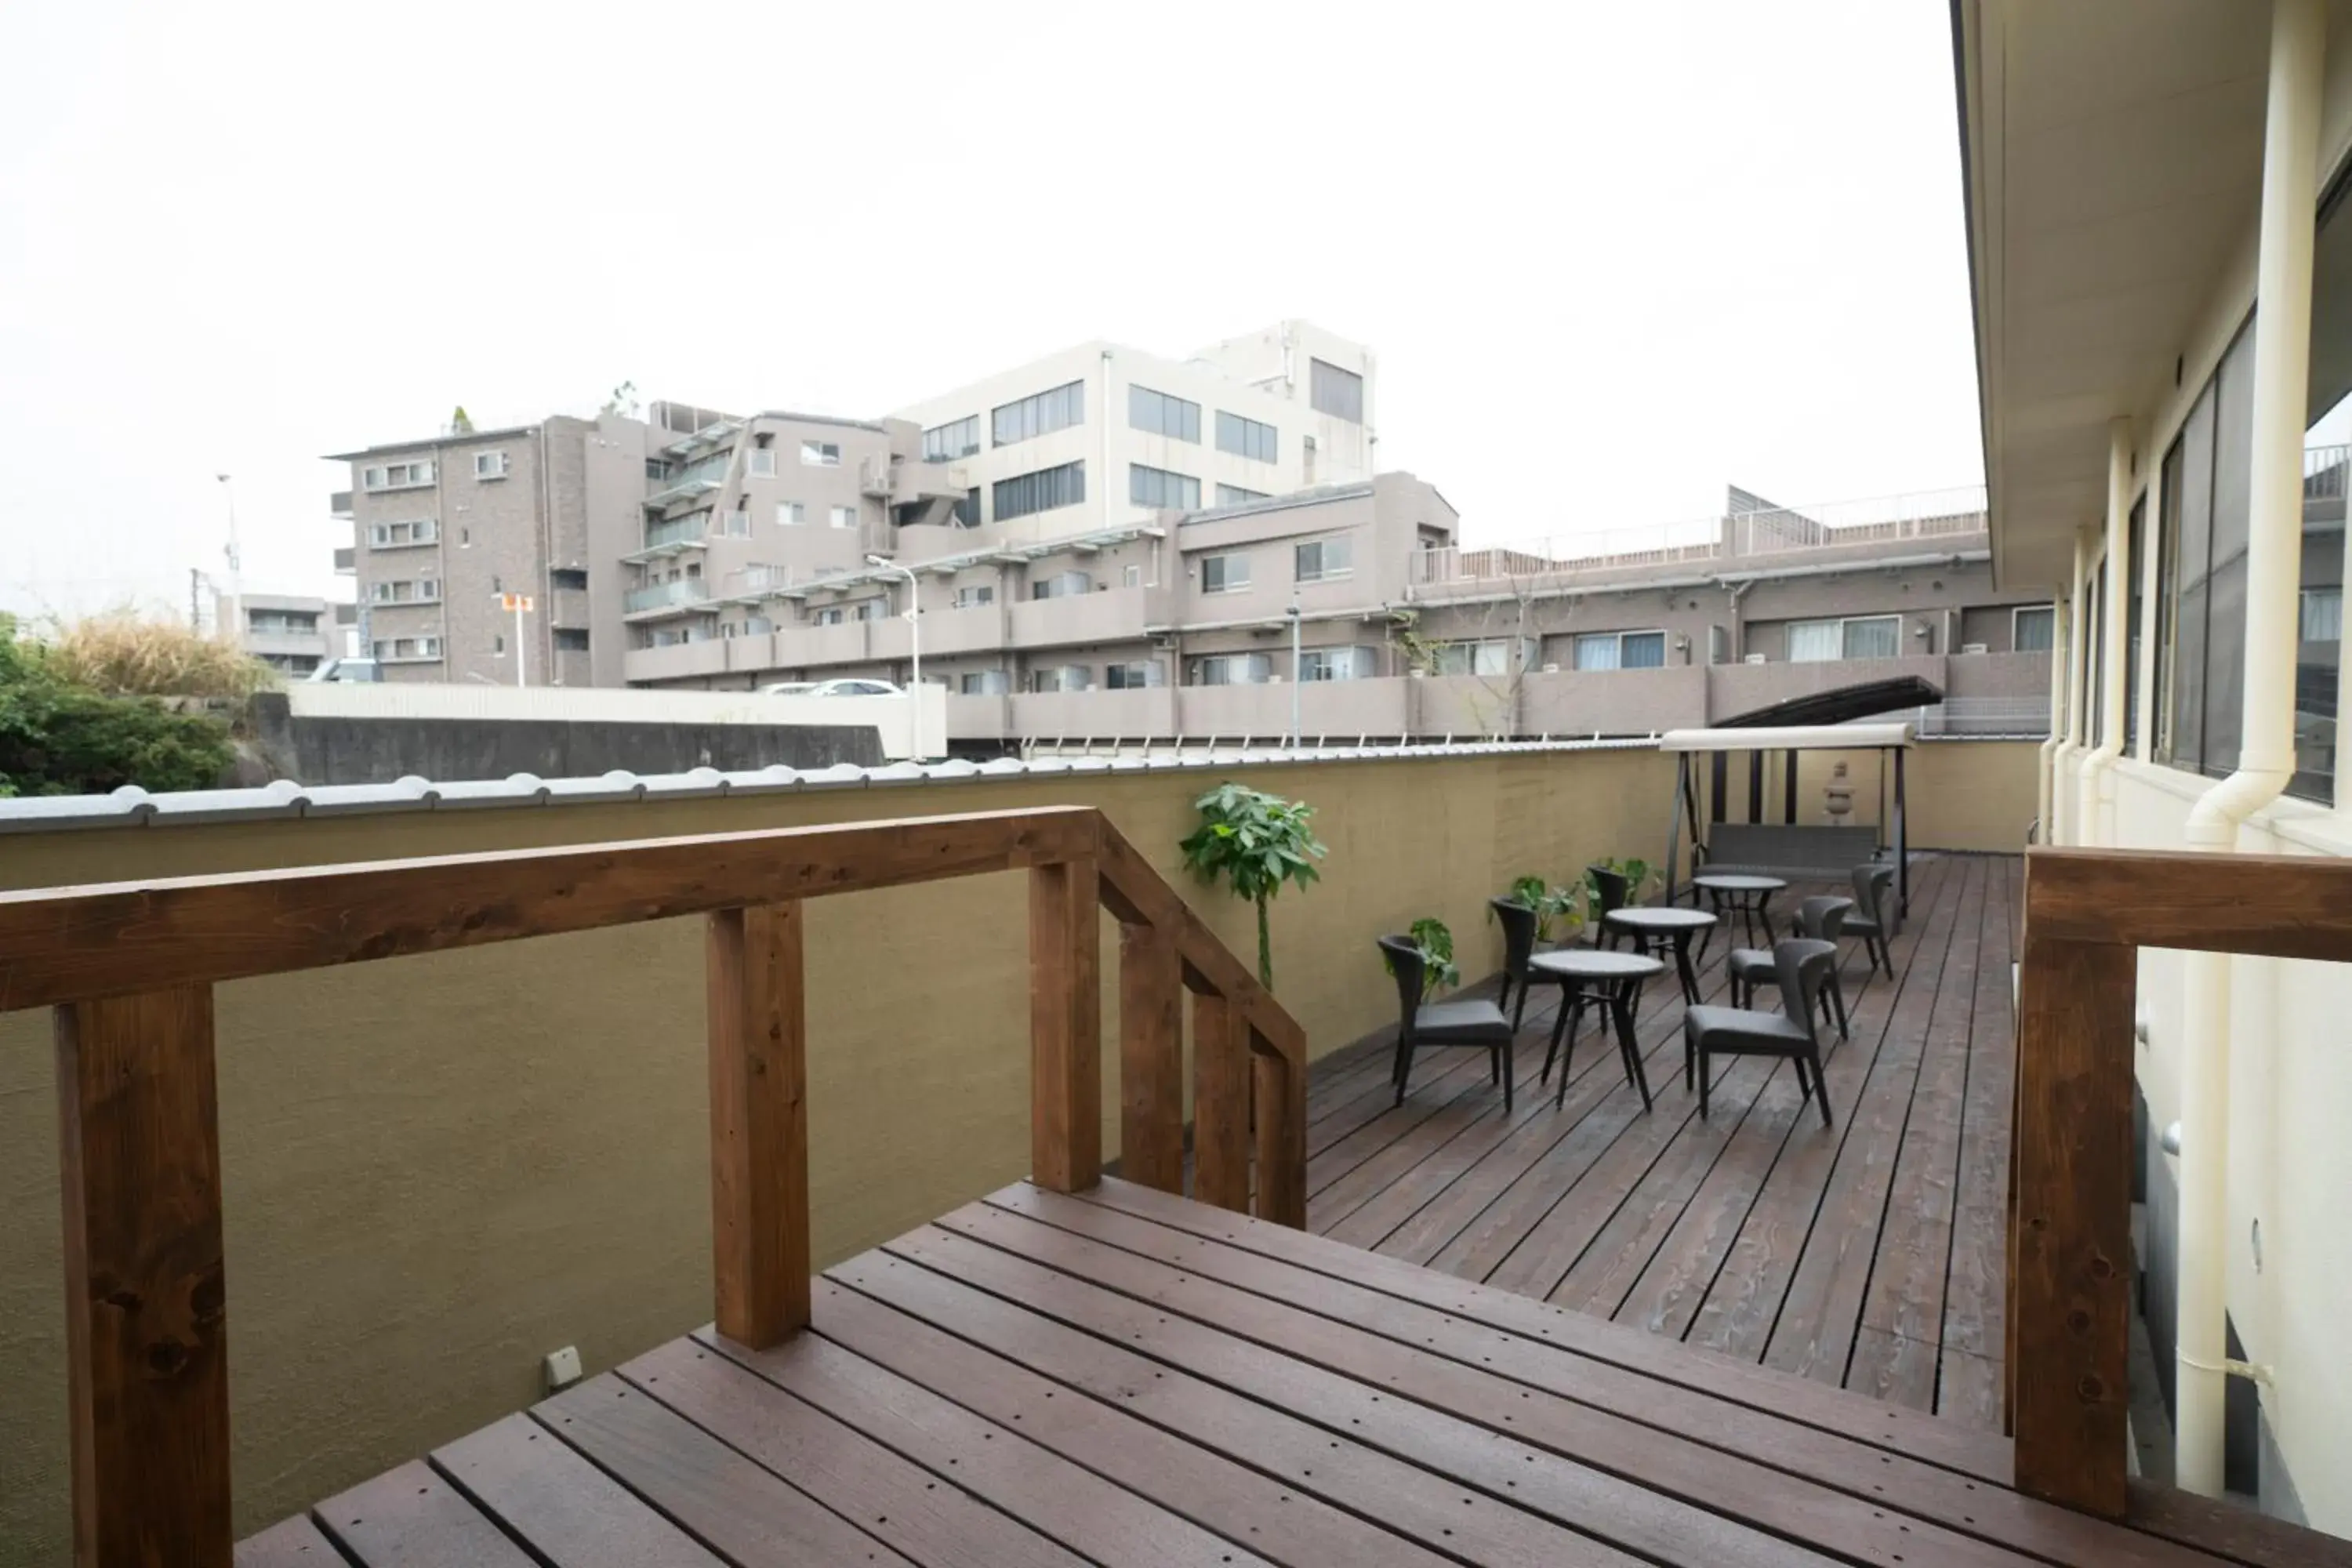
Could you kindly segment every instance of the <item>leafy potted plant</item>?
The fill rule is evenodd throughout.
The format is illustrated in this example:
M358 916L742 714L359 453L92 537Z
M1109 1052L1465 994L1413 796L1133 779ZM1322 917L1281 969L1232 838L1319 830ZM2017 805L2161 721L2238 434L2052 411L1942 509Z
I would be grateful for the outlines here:
M1584 883L1553 887L1543 878L1530 873L1513 879L1507 896L1533 911L1538 916L1538 937L1540 942L1556 944L1586 923Z
M1408 932L1418 949L1423 964L1423 999L1459 984L1460 975L1454 958L1454 940L1449 928L1443 921L1429 916L1412 921ZM1393 973L1393 964L1384 953L1383 963Z
M1194 803L1201 823L1179 846L1185 864L1204 882L1224 884L1234 895L1254 903L1256 912L1259 978L1270 992L1274 987L1267 905L1286 881L1303 888L1320 879L1314 862L1328 854L1327 847L1312 835L1312 807L1226 781Z
M1629 903L1638 904L1645 892L1653 869L1646 861L1638 858L1621 860L1612 858L1596 862L1599 867L1622 876L1626 879L1628 889L1627 896ZM1591 889L1597 898L1599 889L1595 887Z

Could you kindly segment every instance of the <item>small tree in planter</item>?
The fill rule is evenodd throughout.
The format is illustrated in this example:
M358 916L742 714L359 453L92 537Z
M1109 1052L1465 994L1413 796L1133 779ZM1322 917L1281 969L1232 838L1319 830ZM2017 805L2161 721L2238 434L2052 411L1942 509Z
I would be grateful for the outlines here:
M1267 905L1286 880L1303 888L1320 879L1313 862L1327 855L1327 847L1314 837L1310 825L1312 807L1228 782L1195 801L1201 825L1179 845L1186 865L1204 882L1223 884L1236 896L1254 903L1256 911L1259 978L1270 992L1274 987Z
M1418 949L1423 966L1422 998L1425 1001L1430 996L1460 984L1460 974L1454 957L1454 941L1449 927L1442 921L1430 916L1412 921L1408 933ZM1393 963L1383 953L1383 963L1393 973Z

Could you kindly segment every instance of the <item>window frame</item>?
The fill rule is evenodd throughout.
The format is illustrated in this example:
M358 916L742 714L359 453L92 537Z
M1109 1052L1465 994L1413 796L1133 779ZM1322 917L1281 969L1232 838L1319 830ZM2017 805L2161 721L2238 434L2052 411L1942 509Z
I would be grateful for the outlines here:
M1060 430L1080 426L1086 422L1085 379L1077 379L993 406L990 412L990 436L992 447L1012 447Z
M1667 668L1667 656L1673 651L1666 629L1662 626L1571 634L1570 668L1574 673L1614 673ZM1625 645L1627 638L1658 638L1660 657L1657 664L1630 665L1625 662ZM1582 650L1585 643L1612 640L1616 645L1616 663L1612 665L1587 667L1582 661Z
M1250 461L1276 464L1279 461L1280 431L1279 426L1227 410L1216 410L1215 429L1215 447L1218 451Z
M1885 612L1863 615L1801 617L1782 624L1783 661L1790 663L1808 662L1839 662L1869 658L1902 658L1904 612ZM1834 624L1839 627L1839 653L1833 657L1798 659L1793 653L1793 633L1800 627L1823 626ZM1891 621L1895 626L1895 653L1887 655L1858 655L1851 651L1851 629L1853 626Z
M1129 426L1131 430L1200 446L1202 404L1135 383L1129 384ZM1175 427L1170 428L1171 412Z
M1300 584L1320 583L1348 580L1353 576L1352 535L1339 534L1297 542L1294 546L1294 580ZM1342 564L1335 568L1319 564L1322 556L1336 546L1344 558ZM1318 569L1311 574L1306 571L1303 564L1306 552L1311 549L1318 552Z
M2055 652L2057 604L2053 601L2046 604L2015 605L2011 607L2011 619L2010 647L2011 652ZM2019 633L2021 617L2028 615L2037 615L2046 617L2049 628L2048 640L2041 647L2028 648L2023 647Z
M1234 594L1248 591L1252 585L1249 552L1244 551L1230 551L1203 554L1200 559L1199 577L1200 592L1205 595ZM1241 563L1241 574L1238 580L1232 580L1221 563L1233 562ZM1220 582L1213 587L1210 583L1212 565L1219 565Z
M834 504L829 507L827 523L829 529L839 531L854 531L861 525L860 510L857 506Z
M800 443L801 465L808 467L838 468L842 466L842 449L839 443L803 438Z
M478 482L499 480L509 477L510 470L509 454L503 450L473 452L473 476ZM486 471L484 465L486 458L495 466Z
M1003 522L1086 503L1086 459L1080 458L997 479L991 484L989 500L992 521Z
M1129 504L1151 509L1189 512L1200 510L1201 480L1196 477L1133 461L1129 463ZM1174 499L1169 499L1168 493L1172 487Z

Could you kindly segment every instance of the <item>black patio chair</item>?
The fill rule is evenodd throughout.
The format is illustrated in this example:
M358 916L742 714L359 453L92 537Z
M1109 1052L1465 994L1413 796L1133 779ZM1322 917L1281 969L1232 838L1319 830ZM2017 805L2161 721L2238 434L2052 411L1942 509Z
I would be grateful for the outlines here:
M1785 1011L1767 1013L1748 1009L1701 1005L1687 1009L1685 1021L1686 1086L1695 1070L1703 1119L1708 1113L1712 1055L1769 1055L1792 1059L1804 1100L1817 1097L1824 1128L1832 1125L1815 1016L1827 977L1835 969L1837 951L1833 943L1798 937L1776 943L1774 954Z
M1727 973L1734 1007L1753 1007L1759 986L1777 987L1779 981L1775 954L1770 949L1745 948L1731 950L1727 958ZM1797 936L1834 945L1842 934L1843 919L1853 907L1853 900L1838 895L1816 895L1802 900L1796 913ZM1832 1006L1841 1038L1851 1038L1839 970L1832 964L1824 991L1822 1005L1825 1022Z
M1516 1032L1511 1022L1495 1003L1478 1000L1431 1004L1422 1001L1426 967L1417 944L1405 936L1385 935L1376 939L1399 989L1400 1025L1392 1075L1396 1104L1402 1104L1414 1051L1426 1047L1474 1047L1486 1048L1490 1054L1490 1076L1503 1087L1507 1111L1511 1108L1514 1089L1512 1069Z
M1539 920L1535 910L1515 899L1496 896L1489 904L1503 930L1507 942L1504 969L1496 1005L1509 1010L1511 1026L1515 1033L1521 1027L1528 991L1535 983L1559 984L1558 974L1529 968L1539 935Z
M1852 873L1855 906L1843 919L1842 931L1844 936L1860 936L1874 967L1882 963L1890 979L1895 975L1889 942L1900 931L1897 914L1890 895L1896 873L1893 865L1873 864L1854 868Z
M1631 902L1632 890L1630 879L1622 874L1596 865L1588 868L1586 875L1593 896L1588 917L1588 928L1592 933L1591 941L1605 949L1615 947L1617 934L1609 929L1607 917L1610 912L1626 907Z

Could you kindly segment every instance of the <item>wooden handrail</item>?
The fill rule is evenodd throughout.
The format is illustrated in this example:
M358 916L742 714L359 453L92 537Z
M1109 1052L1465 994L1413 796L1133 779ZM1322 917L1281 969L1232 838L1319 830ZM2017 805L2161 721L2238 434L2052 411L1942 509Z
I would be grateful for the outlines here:
M2006 1378L2019 1489L2111 1518L2126 1512L2131 1121L2137 949L2143 946L2341 962L2352 960L2352 862L2327 858L2033 847L2027 854L2011 1161Z
M1307 1039L1297 1024L1097 809L1067 806L0 894L0 1011L54 1008L61 1126L76 1562L86 1566L169 1560L226 1568L231 1561L226 1321L211 987L218 982L694 914L706 915L716 1321L721 1331L755 1347L772 1344L809 1321L809 1244L803 903L809 898L1012 869L1029 873L1033 1180L1058 1191L1091 1187L1101 1175L1099 912L1119 922L1123 1158L1129 1176L1172 1193L1184 1190L1180 992L1195 995L1195 1196L1240 1211L1251 1209L1253 1129L1257 1215L1304 1226Z

